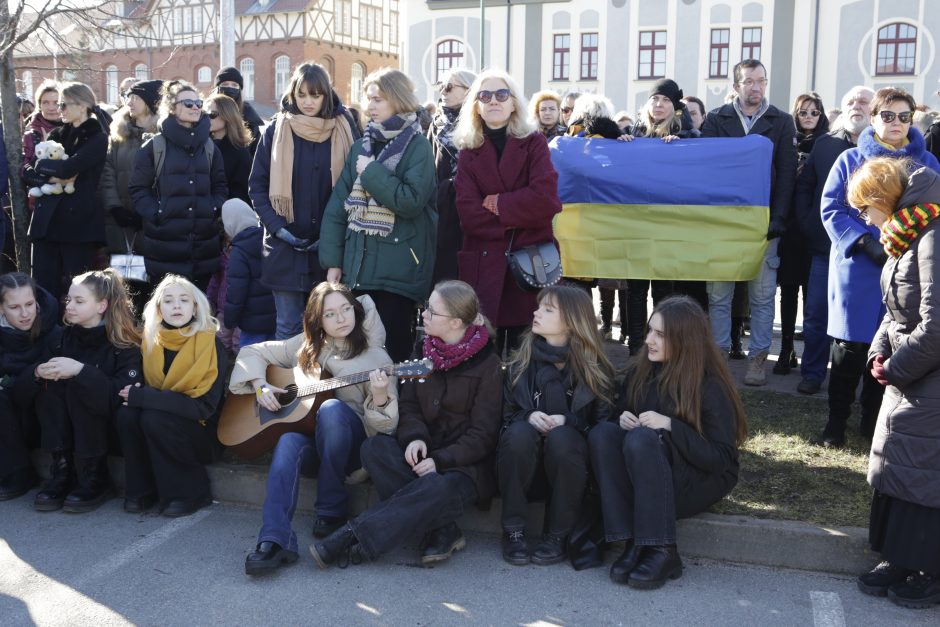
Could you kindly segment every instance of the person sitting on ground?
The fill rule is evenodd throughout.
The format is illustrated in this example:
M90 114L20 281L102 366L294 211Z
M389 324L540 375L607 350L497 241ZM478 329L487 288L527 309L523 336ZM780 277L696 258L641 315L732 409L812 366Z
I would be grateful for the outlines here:
M625 549L610 569L611 580L639 589L654 589L682 575L682 563L676 545L676 520L704 511L731 491L738 481L738 448L746 438L747 427L743 406L725 360L712 338L708 316L692 298L676 295L659 302L651 316L646 343L635 360L630 363L618 410L619 420L598 424L588 435L591 461L600 490L606 541L625 541Z
M493 456L498 435L502 377L498 356L490 340L492 329L481 313L480 303L471 286L461 281L446 281L436 285L422 313L425 332L422 354L433 362L434 370L423 385L407 384L402 389L397 437L379 435L364 442L361 452L363 464L371 476L382 502L373 506L324 539L309 548L320 569L335 564L342 566L353 546L371 561L396 547L413 534L428 532L423 543L422 564L439 563L467 544L456 522L471 503L485 503L494 495Z
M235 394L255 393L260 405L271 412L281 409L276 394L285 391L268 383L265 374L269 365L301 371L312 380L369 372L369 380L337 389L334 397L322 403L317 411L315 434L287 432L279 438L269 470L262 526L255 551L246 557L245 570L250 575L277 569L281 565L296 561L298 550L297 536L290 526L298 502L300 476L316 474L317 478L314 536L324 538L346 523L348 515L348 498L345 482L364 480L360 450L364 441L379 433L389 435L397 428L399 407L396 377L383 370L393 362L383 348L386 332L370 296L354 297L349 288L341 284L321 282L310 293L303 319L304 332L287 341L274 341L248 346L239 353L229 388Z

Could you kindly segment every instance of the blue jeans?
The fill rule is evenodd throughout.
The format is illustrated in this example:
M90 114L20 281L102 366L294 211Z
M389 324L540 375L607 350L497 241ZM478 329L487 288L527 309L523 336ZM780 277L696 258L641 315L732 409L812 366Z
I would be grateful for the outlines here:
M291 291L273 291L276 311L276 339L281 340L289 339L303 332L303 316L308 296L307 293Z
M334 399L324 401L318 412L316 430L314 438L300 433L288 433L281 436L275 449L268 476L266 497L263 507L263 522L258 542L272 541L296 553L298 549L297 537L290 526L297 504L301 476L318 475L315 509L319 516L346 518L348 497L344 483L346 475L361 466L359 452L360 446L366 439L366 434L360 417L344 402Z
M240 334L239 346L243 347L267 341L276 339L274 335L267 333L256 334L243 331Z
M828 257L813 255L811 263L809 281L804 302L804 319L803 324L804 348L801 360L801 376L821 383L825 378L829 359L832 339L827 335L828 313L828 287L829 261Z
M752 357L769 350L772 341L775 310L776 276L780 261L777 252L779 237L768 242L761 269L757 277L748 282L748 292L751 316L751 333L748 354ZM712 332L716 342L722 351L729 352L731 345L731 307L735 282L707 282L707 289L709 301L709 316Z

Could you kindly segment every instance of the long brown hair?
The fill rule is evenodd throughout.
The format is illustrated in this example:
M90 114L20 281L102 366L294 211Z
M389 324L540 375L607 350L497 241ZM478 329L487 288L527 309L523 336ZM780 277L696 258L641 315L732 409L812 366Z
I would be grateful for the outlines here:
M603 338L598 330L592 301L587 292L582 289L565 285L554 285L540 290L537 299L539 304L548 299L555 304L560 312L562 320L569 331L569 349L567 362L576 381L585 383L597 398L611 404L614 368L603 350ZM535 335L530 328L523 336L518 349L514 352L509 364L509 369L512 374L512 385L517 386L532 358L532 345L535 340Z
M108 306L103 316L109 343L117 348L141 347L141 333L134 316L133 306L122 277L112 268L99 271L91 271L77 276L72 280L72 284L78 284L86 286L98 301L107 300Z
M241 111L236 102L225 94L214 93L205 100L204 108L209 103L214 103L216 107L216 113L224 120L225 136L237 149L247 147L251 144L252 138L251 132L244 122Z
M324 281L315 286L311 292L305 308L303 322L305 341L299 352L299 365L304 373L312 373L317 367L317 359L328 337L322 325L322 319L326 297L333 293L339 293L353 306L355 317L355 327L346 338L344 359L354 358L368 348L368 340L362 326L365 316L364 308L347 286L337 283L330 283Z
M732 404L736 422L736 443L740 446L747 437L747 423L742 403L729 369L712 336L708 317L697 302L686 296L670 296L655 306L652 315L661 315L667 359L662 367L658 385L659 397L674 403L677 418L691 425L699 434L703 434L700 414L703 388L706 377L714 378ZM653 380L653 363L648 358L647 348L644 344L637 356L628 367L627 400L632 408L639 405Z

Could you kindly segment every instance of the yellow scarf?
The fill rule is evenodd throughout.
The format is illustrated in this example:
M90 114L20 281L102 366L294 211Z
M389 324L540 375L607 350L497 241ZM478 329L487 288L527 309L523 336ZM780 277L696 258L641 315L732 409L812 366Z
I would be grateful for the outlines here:
M331 168L332 184L334 185L342 171L353 142L351 129L344 115L339 115L332 119L328 119L303 115L294 115L288 112L282 112L277 115L270 157L269 182L269 198L276 213L286 219L289 223L293 223L293 199L292 181L294 162L294 134L310 142L321 143L327 140L331 141Z
M214 331L201 331L189 337L181 334L187 327L181 329L159 328L156 344L149 351L143 350L143 368L145 383L149 386L166 391L172 391L184 394L192 398L198 398L207 393L218 377L218 366ZM177 353L168 371L164 374L164 347Z
M906 146L910 143L909 139L905 137L900 147L896 148L879 138L877 134L873 134L873 137L877 143L893 152L895 152Z

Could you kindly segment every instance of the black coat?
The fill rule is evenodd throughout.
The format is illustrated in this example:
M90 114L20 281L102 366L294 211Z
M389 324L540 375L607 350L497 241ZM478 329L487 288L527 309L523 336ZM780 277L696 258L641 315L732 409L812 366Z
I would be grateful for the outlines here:
M152 281L156 281L168 273L177 273L190 279L207 278L218 270L221 253L220 227L218 221L222 204L228 197L223 157L217 146L210 167L205 148L209 135L209 120L205 116L192 128L182 126L172 115L162 122L161 133L166 140L166 151L159 182L155 183L155 164L152 139L147 140L137 154L129 186L136 210L143 218L147 271Z
M436 206L438 211L437 242L433 283L448 279L458 278L457 255L463 244L463 237L456 206L456 191L453 178L456 172L458 152L456 146L443 144L438 137L444 124L444 119L449 118L456 125L458 109L442 107L429 128L428 137L432 147L437 178Z
M227 284L224 311L224 321L229 328L239 328L243 331L255 334L273 334L276 327L276 314L272 291L261 284L262 260L262 239L263 231L260 226L246 228L237 234L232 240L226 277Z
M242 117L244 122L251 132L252 136L252 141L248 148L251 158L255 153L261 138L261 130L264 125L264 122L260 115L257 113L249 102L243 102L241 110Z
M107 136L97 119L92 116L78 127L69 124L58 127L51 132L47 140L62 143L69 158L65 160L42 159L24 168L24 180L31 186L47 183L49 177L68 179L76 176L74 193L42 196L37 199L29 229L29 235L32 241L101 244L105 244L104 211L99 201L97 192L107 152L108 143Z
M927 150L940 160L940 122L934 122L928 129L928 130L925 134L925 141Z
M290 223L276 212L271 204L269 195L271 152L276 125L276 121L267 127L255 155L249 183L249 193L253 206L265 229L263 246L262 281L270 290L308 293L314 285L325 279L325 271L320 267L317 252L299 252L275 235L280 228L285 228L298 238L314 241L319 239L323 213L333 189L331 170L331 140L318 143L307 141L294 134L294 146L292 188L294 222Z
M40 321L40 332L36 339L31 338L31 331L23 331L9 326L0 326L0 377L16 377L31 365L39 363L51 357L52 347L60 345L62 330L59 324L59 305L55 298L40 286L36 295Z
M797 160L795 145L795 126L792 116L780 110L773 105L769 105L768 109L751 127L749 135L761 135L771 140L774 145L771 179L771 188L769 236L778 236L784 232L793 197ZM745 130L732 102L708 113L701 129L701 137L745 137Z
M829 173L840 155L845 151L856 146L844 129L838 129L817 139L807 160L802 168L796 183L793 204L797 223L804 239L806 248L810 255L828 257L832 242L822 223L820 208L822 196Z
M229 199L236 198L243 200L250 206L251 202L248 193L248 182L252 165L252 155L248 148L236 148L226 136L220 140L214 139L215 144L222 154Z

